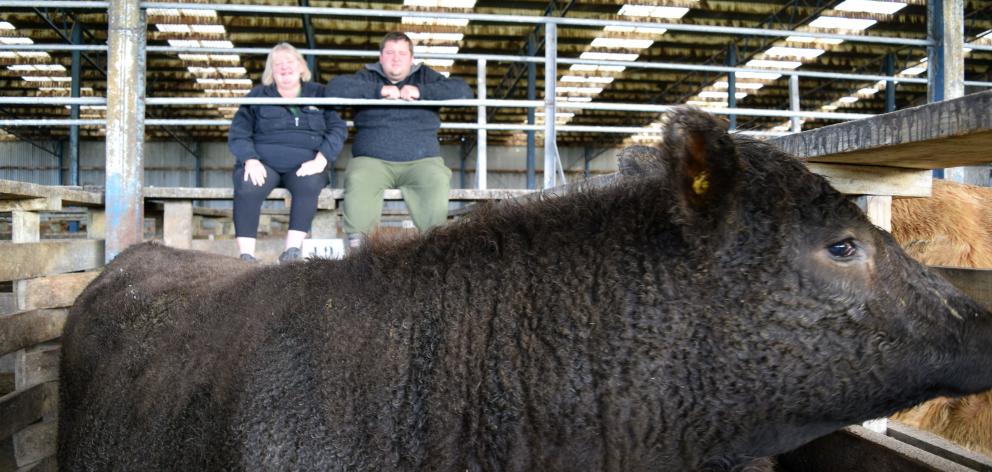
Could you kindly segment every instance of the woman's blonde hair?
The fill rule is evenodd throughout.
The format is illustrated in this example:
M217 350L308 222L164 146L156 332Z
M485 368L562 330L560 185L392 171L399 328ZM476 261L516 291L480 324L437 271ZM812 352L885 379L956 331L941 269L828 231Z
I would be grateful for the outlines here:
M263 85L271 85L273 82L272 60L275 53L279 51L287 51L292 53L300 63L302 67L301 80L303 82L310 81L312 76L307 63L294 46L286 42L282 42L274 46L267 56L265 67L262 76L261 81Z

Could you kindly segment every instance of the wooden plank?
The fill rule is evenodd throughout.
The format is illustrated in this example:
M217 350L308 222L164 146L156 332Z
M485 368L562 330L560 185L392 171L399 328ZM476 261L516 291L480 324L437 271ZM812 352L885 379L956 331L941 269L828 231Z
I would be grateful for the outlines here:
M977 269L935 266L930 267L944 277L961 291L980 304L992 310L992 269Z
M16 472L58 472L57 459L55 455L51 455L39 461L22 467L17 469Z
M80 187L52 186L16 181L0 179L0 200L17 200L39 198L54 198L68 204L87 206L102 206L104 202L103 193L99 191L85 190Z
M192 242L192 249L236 258L239 254L235 241L232 239L194 239ZM279 239L265 238L256 240L256 246L255 257L260 261L264 263L275 262L278 256L284 249L284 243L283 239Z
M332 210L319 210L314 217L312 222L310 234L312 238L335 238L338 234L338 221L337 212Z
M906 444L894 439L858 426L851 426L815 440L795 450L778 457L781 470L791 472L832 472L836 471L863 472L975 472L971 468Z
M809 170L826 178L833 187L842 193L849 195L872 195L918 197L930 197L932 189L932 172L928 170L905 169L901 168L860 165L849 165L818 163L806 163Z
M143 188L143 195L146 200L233 200L233 188L227 187L163 187L147 186ZM289 192L285 189L277 188L272 191L267 198L270 199L283 199L289 196Z
M992 472L992 458L969 450L959 446L937 435L917 429L895 420L890 419L888 428L885 434L904 443L968 467L977 471Z
M770 141L787 152L812 162L875 165L922 169L931 169L984 164L992 161L992 115L988 112L992 107L992 90L866 118L823 127L796 134L774 138Z
M51 420L30 425L14 435L14 452L17 465L23 467L36 463L45 458L52 456L56 453L57 435L57 420Z
M95 269L103 266L104 256L104 240L47 240L33 243L12 243L0 242L0 261L5 261L0 267L0 281L14 280Z
M145 187L143 193L145 200L233 200L233 188L156 187ZM535 192L533 190L521 189L449 189L449 199L454 201L489 200L497 200L513 198ZM325 188L321 192L318 198L322 200L342 200L344 195L343 189L337 188L333 189ZM268 195L267 199L286 199L290 197L289 191L277 187ZM387 189L384 193L385 200L399 200L403 198L399 189Z
M15 353L15 390L24 390L38 384L57 380L59 375L60 344L47 343L20 350Z
M870 195L860 195L853 198L855 202L862 210L874 225L886 231L891 231L892 196Z
M20 210L27 211L58 211L62 210L62 201L54 198L30 198L19 200L0 200L0 212Z
M16 304L16 296L12 293L0 293L0 315L11 313L17 311Z
M12 242L17 243L38 242L40 239L40 218L37 213L26 211L16 210L12 212Z
M163 241L165 245L181 249L187 249L191 248L192 235L193 211L192 202L188 200L182 201L168 201L164 203L163 220Z
M44 309L21 312L0 316L0 355L2 355L58 338L61 334L68 313L68 309Z
M27 279L15 281L14 286L17 302L17 311L23 311L47 308L71 307L76 298L89 283L99 275L98 271L88 272L74 273Z
M46 382L23 390L12 392L0 398L0 440L8 438L32 424L47 416L53 415L57 411L58 401L58 389L57 382Z
M105 211L101 208L92 208L88 210L87 238L95 240L100 240L105 238L105 220L106 222Z

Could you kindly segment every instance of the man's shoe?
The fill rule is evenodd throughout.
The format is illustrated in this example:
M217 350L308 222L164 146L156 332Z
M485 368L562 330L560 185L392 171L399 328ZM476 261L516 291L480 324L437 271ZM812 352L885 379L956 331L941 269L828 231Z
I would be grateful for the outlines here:
M241 253L239 257L241 261L256 262L257 260L253 255L245 253Z
M359 250L364 243L364 236L360 233L348 233L346 242L347 244L346 253L351 253Z
M280 264L293 262L301 259L302 254L300 248L292 247L287 249L279 256L278 261Z

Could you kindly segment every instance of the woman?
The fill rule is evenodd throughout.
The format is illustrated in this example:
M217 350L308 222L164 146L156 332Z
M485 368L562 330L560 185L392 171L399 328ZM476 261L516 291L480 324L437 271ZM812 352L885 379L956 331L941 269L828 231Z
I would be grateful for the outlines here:
M256 235L262 203L274 187L287 188L292 195L289 230L286 237L284 252L279 257L279 263L300 259L302 245L316 212L318 195L329 181L324 170L329 161L334 162L347 136L346 125L333 110L301 105L240 105L231 125L228 142L230 151L237 158L233 174L234 192L234 219L237 243L241 259L254 261ZM324 85L310 81L311 73L299 52L289 43L279 43L268 54L261 85L254 87L246 97L324 97Z

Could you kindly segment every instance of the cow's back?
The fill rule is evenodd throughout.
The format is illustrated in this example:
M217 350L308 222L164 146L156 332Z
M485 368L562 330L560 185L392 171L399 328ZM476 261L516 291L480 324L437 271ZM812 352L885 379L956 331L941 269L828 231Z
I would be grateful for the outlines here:
M892 206L892 234L911 256L923 263L933 265L978 268L992 268L992 188L979 187L941 180L934 180L931 198L895 199Z
M187 465L198 469L211 460L227 461L223 454L233 452L233 445L216 443L226 436L227 422L203 421L203 415L229 418L237 413L236 391L244 384L245 367L260 344L272 316L246 302L245 295L265 288L266 279L250 269L251 265L229 258L190 251L181 251L145 243L121 253L78 298L68 318L63 339L59 462L63 470L98 469L133 469L153 463L160 469L178 470ZM182 444L171 439L180 437L187 438Z

